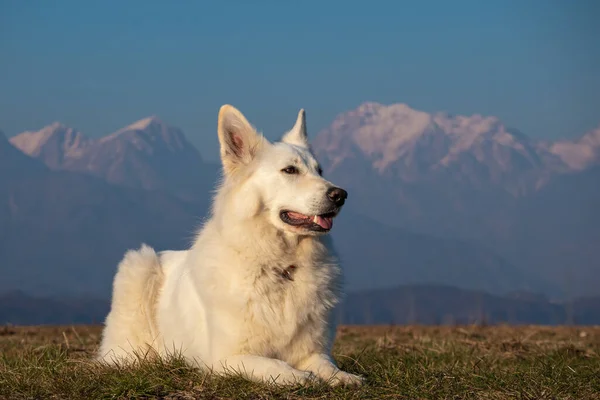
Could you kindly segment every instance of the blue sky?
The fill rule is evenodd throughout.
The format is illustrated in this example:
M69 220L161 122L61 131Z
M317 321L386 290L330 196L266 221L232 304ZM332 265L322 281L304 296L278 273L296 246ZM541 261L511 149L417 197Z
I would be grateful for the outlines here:
M0 0L0 128L9 136L59 120L92 136L109 133L135 120L154 114L181 128L208 158L216 158L216 118L219 105L231 102L272 139L293 125L298 108L306 108L310 133L315 134L341 112L355 107L366 100L387 103L404 102L419 110L494 115L531 136L546 138L577 136L600 124L600 3L594 0L414 1L222 1L218 2L186 1L12 1Z

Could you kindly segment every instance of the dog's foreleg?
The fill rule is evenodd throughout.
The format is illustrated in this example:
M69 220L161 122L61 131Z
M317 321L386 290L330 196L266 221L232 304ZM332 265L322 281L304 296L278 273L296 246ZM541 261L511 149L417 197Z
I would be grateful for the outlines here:
M259 382L273 383L283 385L304 384L313 379L314 375L310 372L298 370L283 361L260 356L248 355L237 355L228 357L222 360L214 366L215 372L222 374L232 373L242 375L247 379Z
M345 372L339 369L328 355L315 353L306 358L297 365L297 368L303 370L311 372L320 378L333 385L337 385L341 384L348 385L360 385L364 379L360 376Z

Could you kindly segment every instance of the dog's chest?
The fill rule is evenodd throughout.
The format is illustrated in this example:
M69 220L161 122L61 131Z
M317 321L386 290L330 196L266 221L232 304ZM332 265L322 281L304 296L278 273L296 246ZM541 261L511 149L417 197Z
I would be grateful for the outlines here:
M337 265L320 262L309 263L294 260L287 261L264 266L256 280L253 294L248 299L244 322L245 350L275 356L282 352L298 335L308 331L314 332L316 341L323 330L328 314L338 299L335 282L338 272Z

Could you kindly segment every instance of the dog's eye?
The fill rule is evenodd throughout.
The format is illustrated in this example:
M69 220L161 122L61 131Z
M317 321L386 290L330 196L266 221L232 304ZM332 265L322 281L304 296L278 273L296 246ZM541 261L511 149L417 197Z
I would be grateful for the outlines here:
M322 168L320 167L318 167L317 171L320 176L322 176L323 172Z
M297 174L299 172L297 168L294 166L289 166L283 169L282 168L282 172L286 173L287 174Z

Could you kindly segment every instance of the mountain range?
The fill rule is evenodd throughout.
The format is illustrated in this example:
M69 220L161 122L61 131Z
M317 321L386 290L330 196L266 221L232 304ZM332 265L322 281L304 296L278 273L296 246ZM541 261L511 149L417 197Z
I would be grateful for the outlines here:
M314 137L313 147L329 178L349 191L349 200L332 233L345 265L348 291L370 290L404 284L431 284L450 285L467 290L481 290L498 295L516 290L542 293L557 298L600 294L600 134L599 128L575 140L537 141L507 126L495 117L431 114L415 110L404 104L385 105L366 103L335 118L332 124ZM125 250L146 242L160 249L186 247L207 211L220 167L205 160L181 131L151 116L101 138L91 138L58 122L37 131L24 132L10 139L0 136L0 246L2 279L0 291L19 290L38 295L91 294L107 298L116 264Z
M51 169L83 173L100 178L109 183L148 190L157 190L171 193L183 199L196 199L205 195L206 186L212 184L212 175L207 182L206 166L198 150L190 144L181 130L167 125L156 117L152 116L138 121L111 134L95 140L90 139L78 131L56 122L38 131L26 131L10 139L11 143L28 155L41 161Z

